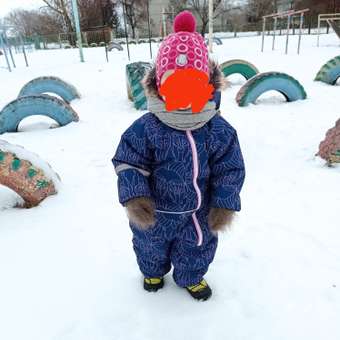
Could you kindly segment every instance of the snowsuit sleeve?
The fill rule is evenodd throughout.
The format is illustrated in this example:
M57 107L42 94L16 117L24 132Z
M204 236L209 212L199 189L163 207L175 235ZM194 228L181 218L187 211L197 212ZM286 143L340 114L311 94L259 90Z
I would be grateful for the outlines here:
M236 131L231 126L223 129L223 133L219 133L217 139L214 143L214 151L210 158L211 177L210 182L211 191L210 202L210 207L224 208L236 211L241 211L240 192L244 182L245 174L244 164L242 155Z
M134 198L141 197L151 197L148 179L151 171L152 157L151 151L149 147L145 129L145 120L143 117L133 123L131 127L126 130L122 136L114 157L112 160L118 177L118 182L119 202L123 205L128 201Z

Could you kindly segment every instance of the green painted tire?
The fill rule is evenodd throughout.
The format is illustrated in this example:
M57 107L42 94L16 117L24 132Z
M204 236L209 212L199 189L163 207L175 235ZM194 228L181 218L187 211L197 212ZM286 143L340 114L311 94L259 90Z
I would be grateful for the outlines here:
M236 59L222 63L220 67L225 77L227 77L233 74L240 74L247 80L248 80L259 73L259 70L252 64L244 60Z
M320 81L331 85L335 85L340 77L340 56L337 56L329 61L321 67L315 78L315 81Z
M302 85L294 78L285 73L273 72L267 72L265 73L261 73L251 78L239 91L236 97L236 100L239 106L243 107L256 102L257 98L267 91L275 90L281 93L286 99L289 102L306 99L307 95Z

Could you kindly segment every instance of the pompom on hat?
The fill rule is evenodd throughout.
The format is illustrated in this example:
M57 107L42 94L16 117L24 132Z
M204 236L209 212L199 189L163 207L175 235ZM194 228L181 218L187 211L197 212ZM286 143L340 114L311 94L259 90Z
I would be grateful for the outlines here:
M176 16L173 27L175 33L172 33L165 38L160 46L156 60L156 78L157 86L159 89L162 76L169 70L183 69L192 68L204 72L209 75L209 68L208 51L203 38L200 34L196 32L196 20L190 11L183 11Z

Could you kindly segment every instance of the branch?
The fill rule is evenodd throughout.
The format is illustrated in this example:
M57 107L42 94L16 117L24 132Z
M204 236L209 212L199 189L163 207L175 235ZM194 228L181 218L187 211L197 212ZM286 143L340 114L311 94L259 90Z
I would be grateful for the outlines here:
M49 0L42 0L47 6L48 7L54 11L55 11L60 14L63 15L63 12L56 7L52 6L48 1Z

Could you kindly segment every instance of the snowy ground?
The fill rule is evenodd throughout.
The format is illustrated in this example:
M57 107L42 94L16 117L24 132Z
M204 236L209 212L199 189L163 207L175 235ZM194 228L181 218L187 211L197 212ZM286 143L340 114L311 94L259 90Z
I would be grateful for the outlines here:
M37 117L25 120L21 125L21 132L1 135L1 139L21 145L38 154L56 170L62 179L60 194L43 202L39 207L28 210L12 208L18 199L14 193L2 187L0 193L0 340L73 340L214 339L243 340L340 340L340 236L339 221L340 187L339 183L340 167L328 168L320 159L313 157L325 133L339 117L339 88L312 81L322 63L339 54L339 45L335 34L321 36L321 48L316 48L316 37L303 37L301 56L296 55L296 38L291 40L289 56L284 55L284 37L277 38L277 51L271 52L269 38L265 53L259 53L260 37L226 40L222 46L216 46L214 56L221 62L238 57L251 61L262 71L284 71L296 77L305 87L309 98L304 102L286 103L278 93L267 93L257 104L240 109L233 100L244 79L233 76L231 87L223 93L222 113L238 131L247 169L247 178L242 195L243 209L231 232L221 235L217 256L206 277L214 290L214 297L206 303L196 303L167 276L164 290L156 294L144 293L131 244L131 236L124 211L117 201L116 179L110 162L121 134L142 113L134 110L126 95L125 76L126 52L110 52L110 62L106 64L104 49L85 49L86 64L79 63L77 50L40 51L29 54L30 68L25 68L22 55L15 55L18 66L11 74L4 69L4 59L0 57L1 108L17 96L21 86L36 76L47 75L59 76L75 85L83 96L72 104L82 120L62 128L46 129L52 123L45 118ZM133 60L149 61L148 45L131 46Z

